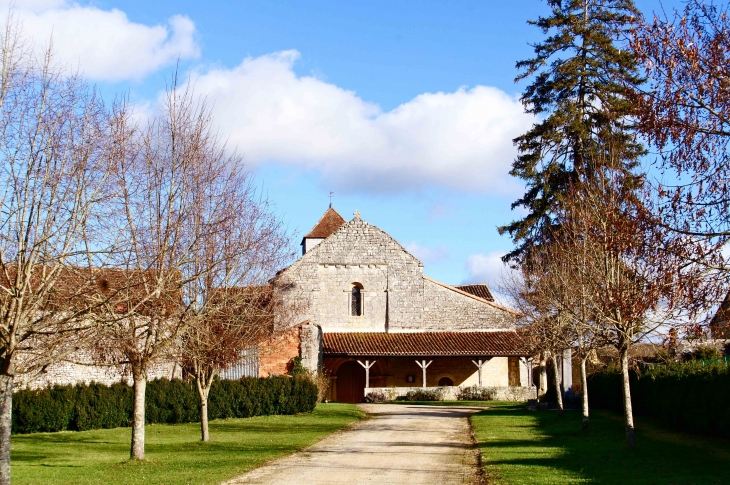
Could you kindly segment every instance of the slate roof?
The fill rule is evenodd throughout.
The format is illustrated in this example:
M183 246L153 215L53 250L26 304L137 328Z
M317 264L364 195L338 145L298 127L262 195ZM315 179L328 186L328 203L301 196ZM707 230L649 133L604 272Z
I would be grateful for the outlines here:
M346 223L345 219L334 209L330 207L327 210L318 222L309 233L304 236L304 238L326 238L336 231L341 226Z
M429 332L407 333L351 332L329 332L323 334L323 355L328 356L434 356L523 356L528 355L522 344L520 337L515 331L489 331L485 332Z
M473 284L469 285L455 285L454 287L463 291L484 299L488 301L494 302L494 298L491 292L486 284Z

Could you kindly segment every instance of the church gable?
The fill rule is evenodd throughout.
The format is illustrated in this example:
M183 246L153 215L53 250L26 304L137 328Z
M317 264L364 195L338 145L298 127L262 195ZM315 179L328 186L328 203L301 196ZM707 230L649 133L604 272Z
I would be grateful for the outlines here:
M304 263L333 264L391 264L412 265L423 267L422 263L407 251L392 237L377 227L357 217L350 221L342 225L327 238L310 251L303 255L299 262Z
M320 325L324 331L388 331L392 329L418 329L421 325L421 313L423 305L423 264L386 233L357 217L344 224L315 247L308 251L281 275L292 284L290 290L292 297L310 302L306 317Z

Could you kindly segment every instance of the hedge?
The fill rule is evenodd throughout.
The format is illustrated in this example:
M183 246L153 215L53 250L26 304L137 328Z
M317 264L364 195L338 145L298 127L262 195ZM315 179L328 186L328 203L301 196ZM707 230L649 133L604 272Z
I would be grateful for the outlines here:
M685 362L647 367L638 373L632 372L630 378L632 405L635 414L655 417L675 429L725 437L730 436L730 367L721 362L704 364L698 361ZM604 372L592 376L589 381L589 397L590 405L597 408L607 408L622 412L621 376L614 372Z
M13 396L12 432L19 434L38 432L73 431L130 426L132 417L132 387L122 383L109 386L92 383L88 385L64 386L55 386L37 390L19 390ZM277 376L266 378L244 378L238 381L216 380L211 389L209 397L209 419L250 417L259 415L292 414L313 411L317 400L317 387L307 376ZM200 420L199 399L194 383L180 380L159 379L148 382L146 389L146 424L161 423L171 424L195 422Z

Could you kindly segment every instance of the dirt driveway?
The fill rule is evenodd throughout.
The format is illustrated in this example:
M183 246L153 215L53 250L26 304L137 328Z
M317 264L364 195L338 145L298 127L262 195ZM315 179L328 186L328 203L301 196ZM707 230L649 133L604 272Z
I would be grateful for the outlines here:
M337 433L298 453L273 462L225 483L229 485L250 484L272 485L287 484L340 484L353 485L378 483L382 485L397 484L470 484L476 480L476 455L471 443L468 416L480 410L472 407L423 406L384 404L360 405L372 416L344 432Z

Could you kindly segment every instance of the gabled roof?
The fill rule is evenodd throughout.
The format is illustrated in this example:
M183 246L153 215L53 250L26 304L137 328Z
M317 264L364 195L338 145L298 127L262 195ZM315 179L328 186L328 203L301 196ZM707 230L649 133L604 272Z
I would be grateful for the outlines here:
M310 232L303 237L306 238L326 238L336 231L341 226L346 223L345 219L334 209L330 207L327 210Z
M527 352L519 335L514 331L483 331L479 332L428 332L406 333L356 332L323 332L323 355L328 356L425 356L525 356Z
M455 285L454 287L458 289L476 296L489 301L494 302L494 298L491 292L486 284L472 284L468 285Z

